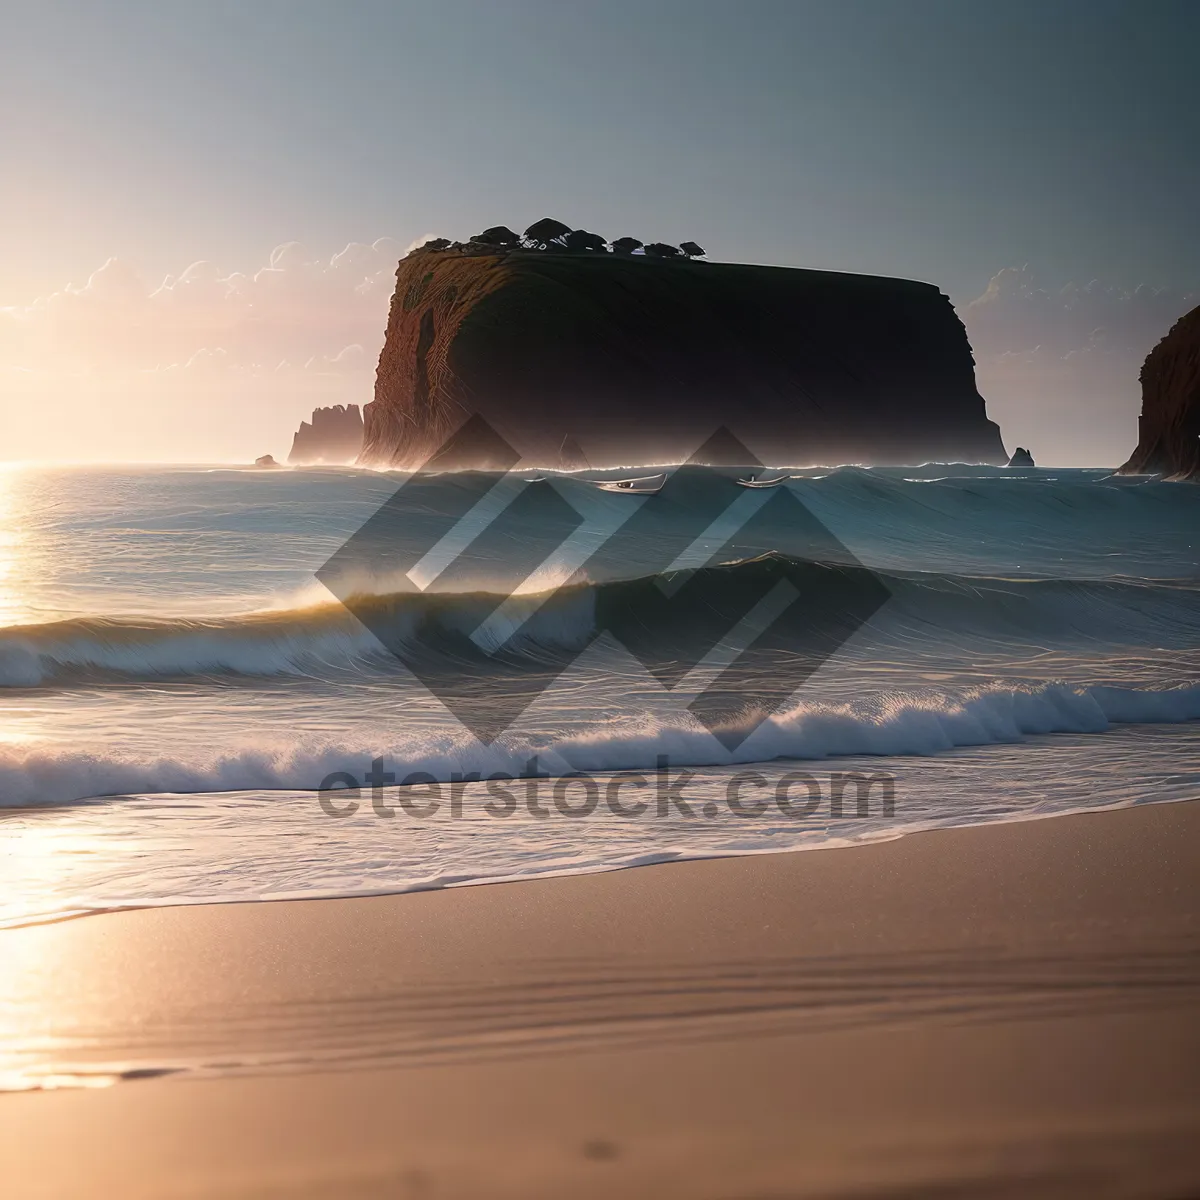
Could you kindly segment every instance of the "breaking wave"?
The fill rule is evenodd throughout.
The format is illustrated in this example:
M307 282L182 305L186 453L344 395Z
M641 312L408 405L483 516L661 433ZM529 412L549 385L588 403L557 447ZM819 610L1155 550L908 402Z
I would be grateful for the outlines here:
M0 748L0 807L34 806L135 793L192 793L261 790L315 790L335 771L361 776L374 758L380 757L399 780L418 771L441 781L501 772L520 777L536 754L539 769L552 774L652 769L664 754L675 767L856 755L932 755L956 748L1015 743L1031 736L1060 733L1101 734L1116 724L1171 723L1200 719L1200 686L1148 689L1044 683L1017 687L997 685L937 693L890 693L861 704L801 704L765 719L734 753L725 750L710 733L692 724L645 720L612 725L535 746L523 740L503 738L488 748L472 740L394 746L283 744L272 750L249 748L208 752L203 755L154 758L63 749L24 751L17 747Z
M0 688L33 688L114 679L126 681L215 677L325 676L391 659L385 645L445 656L449 662L468 637L491 651L503 646L510 655L535 663L542 653L581 650L594 636L608 607L637 600L639 592L658 587L665 577L654 576L510 597L482 593L412 593L361 597L351 603L363 621L337 603L208 620L91 617L0 629ZM1164 648L1195 646L1200 635L1200 589L1182 581L1032 580L951 575L875 573L890 597L873 624L882 632L918 640L977 639L1033 645L1067 641ZM764 592L787 559L770 556L696 572L671 618L681 624L704 617L711 584L743 589L750 601ZM809 565L819 571L842 572L846 567Z

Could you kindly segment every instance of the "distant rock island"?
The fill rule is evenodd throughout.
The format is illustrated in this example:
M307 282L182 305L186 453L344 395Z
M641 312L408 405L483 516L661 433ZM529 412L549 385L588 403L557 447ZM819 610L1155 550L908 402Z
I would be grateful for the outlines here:
M1200 306L1181 317L1150 353L1141 369L1142 408L1139 420L1139 442L1133 454L1120 470L1128 474L1162 473L1170 478L1200 480Z
M931 284L825 271L699 262L705 251L693 241L676 246L623 237L613 242L546 218L519 235L499 225L463 243L431 241L401 260L372 402L366 406L362 463L409 467L424 461L469 414L476 411L531 463L548 466L611 466L682 460L724 424L765 464L972 462L1007 463L998 427L987 418L966 333L947 297Z
M1028 449L1018 446L1006 464L1009 467L1017 467L1032 468L1036 465L1031 453Z
M289 464L297 465L325 463L330 464L354 463L363 449L364 421L359 405L337 405L313 410L311 422L302 422L294 437L288 460Z

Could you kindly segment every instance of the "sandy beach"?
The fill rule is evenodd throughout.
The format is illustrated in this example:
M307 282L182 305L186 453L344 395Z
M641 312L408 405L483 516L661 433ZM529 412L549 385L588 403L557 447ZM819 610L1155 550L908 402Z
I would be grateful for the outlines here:
M602 874L375 898L131 911L0 933L2 1069L34 1078L66 1073L110 1086L33 1091L0 1096L0 1195L184 1197L879 1196L1188 1196L1200 1189L1200 805L1180 803L919 834L871 846L680 863Z

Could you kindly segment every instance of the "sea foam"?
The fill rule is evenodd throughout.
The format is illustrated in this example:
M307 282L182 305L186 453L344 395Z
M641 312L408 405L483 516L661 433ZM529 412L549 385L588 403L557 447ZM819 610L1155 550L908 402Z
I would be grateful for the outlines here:
M419 771L441 781L500 772L519 777L536 756L538 769L551 774L653 769L664 757L672 768L785 759L810 760L853 755L933 755L959 747L1012 743L1045 734L1102 734L1116 724L1174 723L1200 719L1200 685L1156 690L1046 683L1027 687L983 687L941 697L893 695L867 713L853 705L801 704L765 719L732 754L705 729L678 721L631 721L533 744L520 738L502 738L490 747L466 737L411 744L332 744L321 746L284 741L271 748L228 748L205 754L154 757L21 745L0 746L0 807L34 806L129 794L222 792L260 790L317 790L335 771L361 778L376 757L400 779Z

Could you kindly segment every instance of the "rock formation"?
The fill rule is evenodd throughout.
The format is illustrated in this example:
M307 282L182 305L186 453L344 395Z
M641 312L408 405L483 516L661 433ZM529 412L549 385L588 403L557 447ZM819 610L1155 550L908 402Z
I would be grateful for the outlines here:
M1009 467L1036 467L1035 462L1029 450L1018 446L1006 465Z
M308 464L321 463L338 464L355 462L363 447L364 421L358 405L336 405L313 410L311 422L302 422L294 437L288 460L289 464Z
M269 469L274 468L279 468L282 466L269 454L256 458L254 465L257 468Z
M485 254L421 248L401 261L372 403L366 406L363 463L404 466L422 463L471 412L477 412L523 455L527 464L558 466L564 441L592 466L681 461L724 424L765 464L916 463L928 461L1007 462L998 427L987 418L966 333L947 298L932 285L902 280L797 269L689 262L682 258L524 250Z
M1129 474L1159 473L1178 479L1200 479L1200 306L1181 318L1149 354L1141 370L1142 408L1139 420L1139 442L1133 454L1120 470Z

